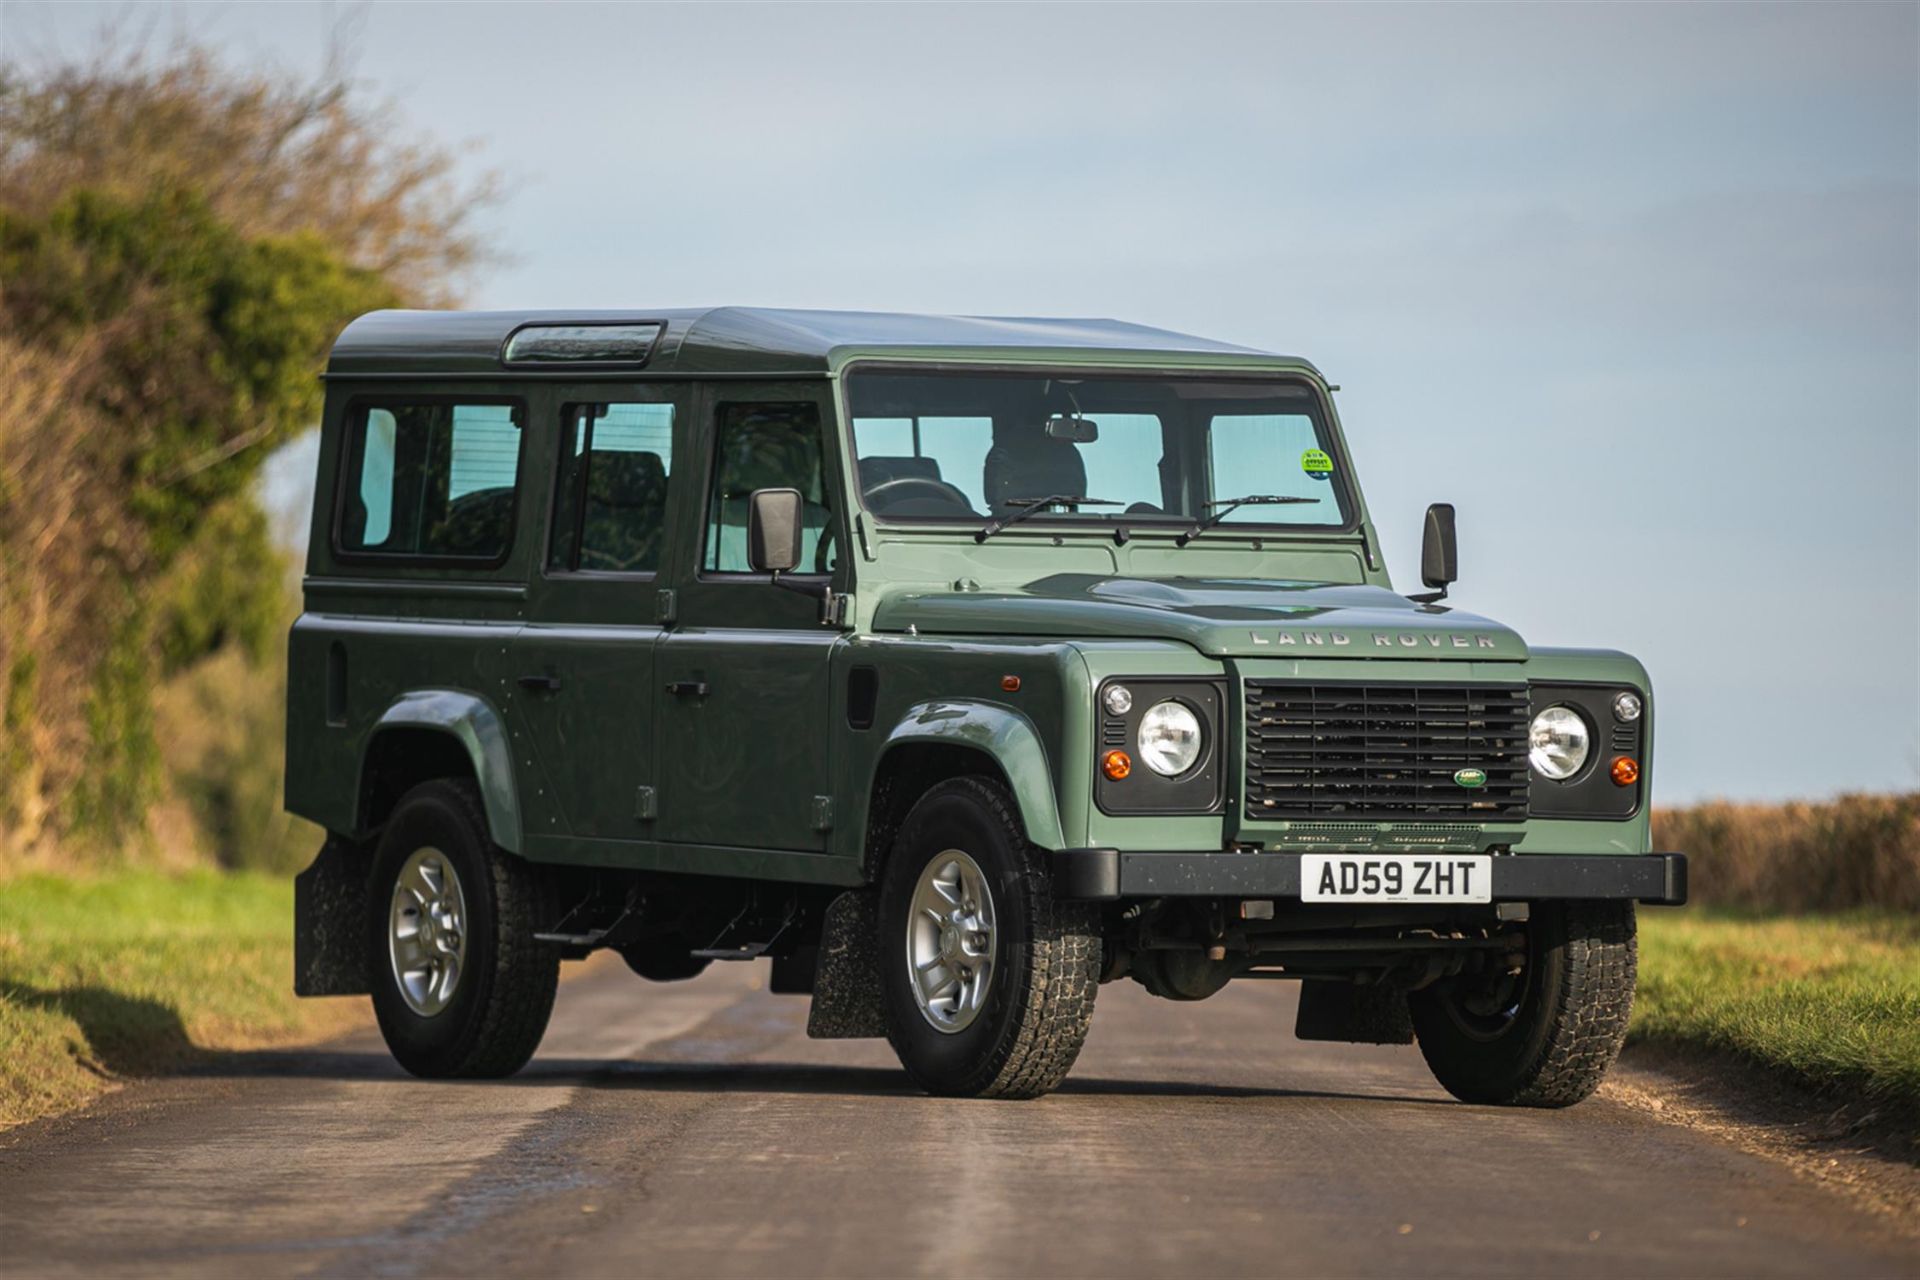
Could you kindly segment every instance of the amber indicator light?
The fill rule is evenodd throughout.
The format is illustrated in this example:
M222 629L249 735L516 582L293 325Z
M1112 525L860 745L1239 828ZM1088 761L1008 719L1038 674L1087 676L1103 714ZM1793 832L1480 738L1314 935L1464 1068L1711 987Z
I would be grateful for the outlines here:
M1640 768L1636 760L1630 757L1621 757L1614 760L1611 766L1610 775L1615 784L1623 787L1632 785L1638 781L1640 774Z
M1000 687L1007 692L1018 692L1022 683L1020 676L1011 674L1001 676Z
M1102 770L1109 779L1117 781L1122 780L1130 775L1132 768L1132 762L1128 754L1121 750L1113 750L1106 753L1102 760Z

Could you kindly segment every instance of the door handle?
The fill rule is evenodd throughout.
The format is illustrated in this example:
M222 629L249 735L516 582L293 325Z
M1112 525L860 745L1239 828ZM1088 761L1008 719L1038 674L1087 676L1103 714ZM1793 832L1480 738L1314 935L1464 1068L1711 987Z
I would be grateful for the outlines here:
M665 687L668 693L675 696L686 696L705 697L709 692L708 682L695 680L680 680L667 683Z
M562 682L558 676L545 674L521 675L516 682L523 688L537 692L554 693L560 690Z

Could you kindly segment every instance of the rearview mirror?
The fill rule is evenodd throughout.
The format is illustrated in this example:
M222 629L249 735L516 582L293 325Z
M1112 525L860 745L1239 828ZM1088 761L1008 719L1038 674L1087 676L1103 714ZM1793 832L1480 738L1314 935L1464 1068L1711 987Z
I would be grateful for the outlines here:
M1045 424L1045 432L1049 437L1066 440L1076 444L1094 443L1098 438L1098 422L1075 415L1063 415L1050 417Z
M803 515L803 500L799 490L791 488L763 488L753 492L749 498L748 553L749 566L756 572L776 574L793 570L800 562Z
M1457 563L1458 559L1454 507L1447 503L1434 503L1427 508L1423 537L1422 560L1422 578L1425 586L1437 589L1430 594L1409 597L1422 602L1431 602L1445 598L1448 587L1458 578Z

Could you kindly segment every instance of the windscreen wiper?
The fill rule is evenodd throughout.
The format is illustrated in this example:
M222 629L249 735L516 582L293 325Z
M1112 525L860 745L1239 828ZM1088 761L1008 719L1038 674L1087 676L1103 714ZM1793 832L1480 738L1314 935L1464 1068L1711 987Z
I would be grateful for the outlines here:
M999 532L1049 507L1058 505L1079 506L1107 506L1122 505L1117 501L1074 495L1057 494L1043 497L1011 499L1003 505L1015 508L1012 513L995 518L974 534L976 541L982 543Z
M1212 510L1189 529L1175 538L1175 545L1182 547L1196 539L1207 530L1216 526L1237 508L1250 505L1285 505L1319 503L1321 499L1312 497L1275 495L1249 495L1236 498L1216 500L1207 504Z

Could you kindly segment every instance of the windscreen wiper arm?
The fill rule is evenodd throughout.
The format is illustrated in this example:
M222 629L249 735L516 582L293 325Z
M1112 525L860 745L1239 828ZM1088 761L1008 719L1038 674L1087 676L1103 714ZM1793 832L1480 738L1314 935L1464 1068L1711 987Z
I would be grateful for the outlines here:
M1057 505L1080 506L1108 506L1121 505L1118 501L1094 498L1077 495L1056 494L1043 497L1011 499L1003 505L1017 509L1009 514L995 518L974 534L976 541L981 543L1005 529L1048 507Z
M1207 504L1210 508L1216 508L1175 539L1176 546L1183 547L1199 537L1207 530L1216 526L1237 508L1250 505L1285 505L1318 503L1321 499L1312 497L1275 495L1249 495L1236 498L1216 500Z

